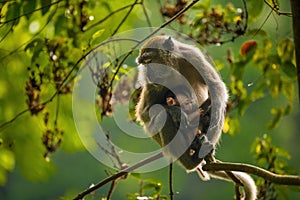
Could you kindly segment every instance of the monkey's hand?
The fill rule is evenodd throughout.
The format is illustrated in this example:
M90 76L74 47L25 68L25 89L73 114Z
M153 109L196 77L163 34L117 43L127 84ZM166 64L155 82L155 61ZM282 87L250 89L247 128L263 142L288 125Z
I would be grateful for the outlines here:
M210 156L213 153L214 149L214 145L209 141L208 140L205 134L197 134L194 139L190 147L190 156L191 156L195 159L197 157L201 159L205 159L205 158Z

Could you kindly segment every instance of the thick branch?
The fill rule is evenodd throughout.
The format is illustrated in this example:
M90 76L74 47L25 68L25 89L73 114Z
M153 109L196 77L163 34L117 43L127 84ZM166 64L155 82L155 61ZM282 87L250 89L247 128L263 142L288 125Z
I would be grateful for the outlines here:
M300 1L298 0L290 0L291 4L293 23L293 29L294 39L296 58L297 73L298 83L298 91L299 103L300 101L300 48L299 50L300 44Z
M300 186L300 176L286 175L279 175L268 171L259 167L247 164L235 163L226 163L222 162L224 163L211 163L204 165L202 169L206 171L236 171L247 172L245 173L256 175L276 184Z

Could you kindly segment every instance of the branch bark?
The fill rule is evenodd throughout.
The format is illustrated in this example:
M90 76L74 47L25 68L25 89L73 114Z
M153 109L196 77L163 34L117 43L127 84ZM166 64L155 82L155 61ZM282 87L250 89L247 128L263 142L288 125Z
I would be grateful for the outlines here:
M300 44L300 1L298 0L290 0L291 4L292 13L293 25L294 42L295 46L296 60L297 73L298 83L298 93L299 103L300 101L300 48L299 50Z
M206 171L238 171L243 172L261 177L264 179L276 184L287 185L300 186L300 176L290 175L280 175L273 173L261 168L248 164L223 162L221 163L208 163L201 168ZM87 195L91 193L100 188L106 184L128 174L136 169L163 157L163 153L160 152L136 164L108 177L95 185L95 186L89 188L75 197L74 200L81 200ZM170 169L170 174L172 171Z
M171 160L169 167L169 192L170 200L173 200L174 193L173 190L173 161Z
M261 168L251 165L247 164L237 163L221 162L223 163L209 163L203 166L202 169L206 171L237 171L244 172L250 174L251 174L264 178L264 179L276 184L287 185L291 185L300 186L300 176L286 175L280 175L273 173Z

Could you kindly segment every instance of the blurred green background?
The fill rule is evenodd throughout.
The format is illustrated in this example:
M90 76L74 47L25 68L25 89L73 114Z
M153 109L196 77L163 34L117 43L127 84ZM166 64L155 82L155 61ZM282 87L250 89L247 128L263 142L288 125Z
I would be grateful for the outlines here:
M0 66L0 125L15 117L21 111L28 108L28 88L25 83L33 77L32 72L38 73L38 64L46 75L50 74L41 85L40 91L34 90L42 103L50 98L57 88L56 81L61 82L61 80L84 53L111 35L114 29L118 32L148 26L143 8L147 10L152 26L158 26L168 19L161 17L160 7L167 3L173 5L177 1L137 1L139 4L129 0L123 1L118 0L108 1L76 0L63 1L39 0L17 1L0 1ZM20 199L24 200L45 199L71 199L84 190L115 172L102 164L89 153L82 144L75 128L72 113L72 98L70 93L66 93L55 99L36 115L31 112L24 113L13 122L0 127L0 199L11 200ZM245 111L241 116L233 109L232 114L239 124L231 127L240 130L224 133L215 157L223 161L246 163L258 165L255 159L255 152L249 152L255 139L266 134L272 137L272 143L290 153L290 159L285 159L288 173L296 173L300 171L299 142L300 116L295 79L289 80L294 87L289 88L294 95L289 100L280 89L276 95L266 89L263 96L247 104ZM214 60L229 89L232 82L231 68L227 61L229 48L238 61L242 44L249 40L256 40L260 49L265 46L263 42L266 38L273 43L272 52L282 39L293 39L291 18L286 16L278 16L261 0L254 1L246 1L249 8L258 12L249 12L248 30L252 32L231 42L220 45L202 44ZM204 183L196 173L187 174L180 166L174 165L174 199L233 199L234 189L233 184L215 179ZM250 94L263 79L262 70L249 61L244 70L242 78L245 90ZM139 192L141 183L139 178L128 176L126 180L121 180L113 194L112 199L126 199L126 195ZM198 18L200 8L209 10L213 7L223 8L231 2L235 8L243 7L243 2L238 0L230 1L205 0L197 7L188 11L188 16ZM168 167L150 173L140 174L143 180L153 179L155 183L161 182L162 186L161 194L168 195ZM61 138L62 142L45 156L46 149L41 139L47 130L58 130L63 130L64 134L55 136L54 143ZM300 197L299 188L283 186L277 190L277 199L296 199ZM132 149L140 149L145 147L118 136L123 134L114 129L110 134L113 142L124 147L128 146ZM281 115L278 124L271 128L267 125L275 119L270 110L287 105L291 105L291 112L286 116ZM98 199L105 198L109 189L108 185L87 196L86 199ZM124 5L128 7L112 16L107 20L94 26L90 26ZM174 22L170 27L188 34L190 26L181 26L179 22ZM119 29L118 25L130 8L128 5L136 5ZM289 4L284 1L279 1L280 10L290 12ZM112 121L103 121L105 127L116 127ZM59 61L49 55L51 51L58 53ZM150 197L154 192L152 187L144 192ZM254 32L258 29L264 31L266 35ZM45 118L49 114L49 123L45 123ZM154 141L149 141L149 146L155 146ZM133 58L129 58L128 63L133 63ZM59 106L59 116L55 114ZM42 81L37 77L37 83ZM233 93L232 98L238 95Z

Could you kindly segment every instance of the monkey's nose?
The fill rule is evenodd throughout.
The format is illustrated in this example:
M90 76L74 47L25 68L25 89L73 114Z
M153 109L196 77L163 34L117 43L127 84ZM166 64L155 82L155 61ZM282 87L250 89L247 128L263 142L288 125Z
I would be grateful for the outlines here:
M148 53L143 53L145 54L140 55L137 60L138 62L138 64L146 64L151 62L152 61L151 56L150 58Z

